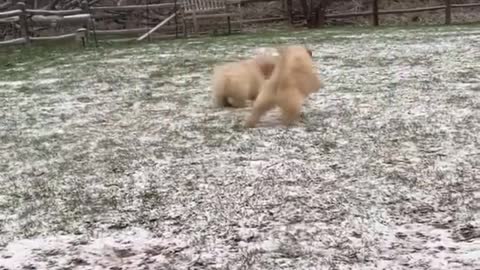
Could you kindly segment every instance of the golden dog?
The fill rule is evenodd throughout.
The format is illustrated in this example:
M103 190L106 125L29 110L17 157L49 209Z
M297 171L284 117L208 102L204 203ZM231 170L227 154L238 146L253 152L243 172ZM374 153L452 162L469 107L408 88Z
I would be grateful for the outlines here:
M262 116L268 111L272 109L276 106L280 107L282 114L282 123L288 126L298 119L301 114L301 108L305 99L312 93L316 92L324 85L316 74L312 57L312 52L303 46L297 45L282 47L278 48L279 58L272 74L270 78L264 82L257 97L254 102L251 113L246 120L246 127L255 127Z

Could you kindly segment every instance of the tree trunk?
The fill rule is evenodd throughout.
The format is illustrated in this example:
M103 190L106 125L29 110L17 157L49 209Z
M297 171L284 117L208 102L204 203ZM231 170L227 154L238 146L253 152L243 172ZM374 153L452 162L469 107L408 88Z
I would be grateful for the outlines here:
M292 24L293 22L293 0L286 0L286 5L287 15L289 19L289 23Z
M307 24L308 24L309 16L310 18L309 14L309 12L310 14L308 5L307 0L299 0L302 7L303 12L305 20L307 20Z
M325 25L326 5L323 3L322 3L318 5L315 10L315 15L316 21L315 19L316 25L314 26L318 27L322 27Z
M317 28L323 26L325 23L325 18L326 10L327 6L331 3L331 0L316 0L315 3L311 3L310 7L307 7L307 16L306 14L307 26L309 28Z

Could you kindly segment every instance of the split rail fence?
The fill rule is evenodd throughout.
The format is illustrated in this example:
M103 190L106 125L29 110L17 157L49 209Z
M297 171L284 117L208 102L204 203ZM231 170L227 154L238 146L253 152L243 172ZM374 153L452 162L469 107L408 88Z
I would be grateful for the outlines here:
M66 10L51 10L27 9L24 2L17 3L16 9L0 13L0 23L18 23L20 27L21 37L8 40L0 41L0 45L30 44L36 42L57 40L74 39L84 44L92 35L96 42L98 36L144 34L135 40L143 40L159 29L170 29L174 26L175 34L170 37L178 37L180 32L177 20L178 15L182 15L181 29L182 35L187 36L186 16L191 16L187 19L193 20L195 33L199 32L197 20L200 18L229 16L227 22L230 31L230 16L241 15L241 11L236 13L226 9L225 5L241 5L252 2L270 2L270 0L173 0L176 2L144 5L98 6L89 6L86 1L82 2L81 8ZM105 11L125 11L146 10L151 9L172 9L171 13L163 20L154 27L135 28L127 29L97 30L95 24L95 13ZM379 0L372 0L372 7L370 11L352 13L326 14L324 20L365 16L371 16L373 25L378 27L380 15L413 13L445 10L445 24L452 24L452 10L456 8L471 8L480 7L480 3L452 4L450 0L444 0L444 5L417 8L386 10L379 10L378 6ZM29 19L33 22L62 22L81 23L82 27L72 33L54 36L34 37L30 28ZM268 18L248 20L239 19L234 23L253 23L265 21L292 20L291 0L281 0L285 10L284 17L272 19ZM203 1L216 1L215 5L208 6L208 10L223 10L221 14L203 14L202 7L197 4ZM167 22L174 19L176 24L165 26Z
M224 25L228 25L228 33L230 33L230 17L235 17L235 13L229 11L229 5L240 5L240 0L173 0L172 2L155 4L130 5L112 6L89 6L87 1L82 2L81 8L66 10L49 10L27 9L25 3L21 2L17 3L14 10L0 12L0 23L17 23L20 27L21 37L3 41L0 41L0 45L13 45L24 44L28 45L40 41L44 41L74 39L84 43L93 37L96 43L98 37L142 35L136 38L128 38L122 40L142 40L148 38L159 29L171 34L165 34L161 37L173 38L171 37L178 37L182 32L187 37L187 23L193 21L194 24L192 34L202 34L198 32L199 25L198 21L205 19L212 19L216 21L223 17L227 19ZM97 29L96 23L96 19L101 18L105 12L124 12L141 11L152 12L155 10L169 11L168 15L164 17L160 16L162 21L153 27L147 27L120 29ZM62 35L54 36L35 37L31 34L35 32L31 25L35 23L69 23L80 23L83 25L76 32ZM173 20L174 20L174 25L165 25ZM244 21L247 23L257 22L254 20ZM177 19L179 17L183 19L180 23Z
M469 8L480 7L480 2L476 3L454 4L453 5L451 0L445 0L443 5L415 8L399 9L383 10L379 10L379 6L378 3L382 0L371 0L372 6L370 11L361 12L345 13L340 13L326 14L323 21L330 19L338 19L358 17L367 16L371 16L372 20L372 25L379 26L379 15L404 14L426 12L444 10L445 12L445 24L452 24L452 9L459 8ZM291 8L286 11L291 22L293 17ZM286 4L286 6L291 7L291 4ZM285 0L288 1L294 1L292 0Z
M54 41L70 39L74 39L84 43L89 31L88 25L91 19L91 16L86 9L56 10L26 9L25 3L19 2L16 7L16 9L0 13L0 23L13 23L18 22L20 26L21 37L3 41L0 41L0 45L5 45L30 44L33 42L50 41ZM31 35L32 31L30 28L29 18L32 22L41 23L56 23L61 22L82 23L84 27L78 28L76 32L55 36L35 37Z

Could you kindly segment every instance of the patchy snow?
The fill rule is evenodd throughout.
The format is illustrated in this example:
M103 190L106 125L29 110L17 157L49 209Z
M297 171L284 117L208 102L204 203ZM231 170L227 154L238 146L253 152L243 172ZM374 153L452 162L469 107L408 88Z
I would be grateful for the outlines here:
M371 269L480 269L480 96L480 58L478 30L471 27L454 26L445 28L363 30L329 30L279 34L273 38L262 36L203 39L94 50L55 57L57 65L48 61L19 63L1 71L0 92L0 269ZM304 108L304 120L288 130L280 125L278 109L267 115L257 129L245 130L242 124L250 109L235 110L214 108L210 95L209 79L213 64L264 52L279 43L305 43L311 50L327 87L308 99Z
M7 88L5 87L15 87L23 85L26 82L22 81L0 81L0 87L6 88L1 90L5 91Z

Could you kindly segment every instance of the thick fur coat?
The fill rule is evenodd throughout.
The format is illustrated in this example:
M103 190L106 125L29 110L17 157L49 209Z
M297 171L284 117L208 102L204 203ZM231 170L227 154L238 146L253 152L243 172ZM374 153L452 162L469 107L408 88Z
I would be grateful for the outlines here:
M238 108L247 106L247 100L255 100L259 93L260 88L264 81L270 77L274 69L278 57L271 55L257 55L253 58L224 64L215 67L212 78L212 88L214 100L217 106L224 107L228 107L229 106Z
M247 117L246 124L247 127L255 127L263 115L270 110L277 106L280 107L282 114L282 123L288 126L297 120L301 114L301 109L304 101L310 94L319 90L323 85L316 73L312 58L312 52L303 46L297 45L278 48L279 58L277 63L271 76L262 86L260 92L253 105L251 114Z

